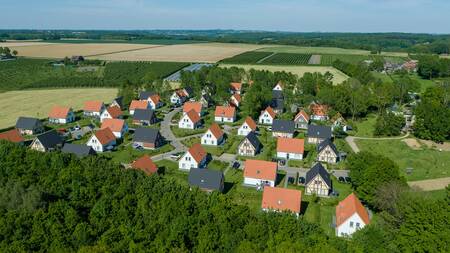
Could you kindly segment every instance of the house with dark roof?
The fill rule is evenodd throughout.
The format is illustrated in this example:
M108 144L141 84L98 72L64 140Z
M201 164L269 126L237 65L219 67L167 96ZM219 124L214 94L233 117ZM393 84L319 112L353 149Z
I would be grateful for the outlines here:
M255 156L259 153L262 148L262 144L261 143L254 132L250 132L241 142L238 147L238 155L243 156Z
M314 194L318 196L328 196L332 189L332 183L331 178L328 172L321 164L322 163L317 163L306 173L305 188L306 194L310 195Z
M42 123L39 119L35 118L27 117L19 117L16 123L15 128L19 130L19 132L23 135L32 135L41 133L44 131L44 127Z
M261 207L263 211L288 212L299 216L301 209L302 192L298 190L282 188L280 187L273 187L267 186L264 187Z
M370 217L368 212L354 193L352 193L338 204L336 207L336 235L345 237L346 236L351 236L355 232L361 229L370 223Z
M135 125L139 125L146 126L154 124L158 121L156 117L155 111L151 109L136 109L133 116L133 124Z
M284 99L283 91L281 90L274 90L276 89L272 90L272 99Z
M136 128L134 134L133 139L133 143L146 149L155 149L159 147L163 144L164 141L158 129L144 128Z
M336 147L333 142L329 139L327 139L323 141L317 146L317 153L318 151L317 157L317 161L322 162L334 164L338 162L339 160L339 153Z
M332 132L331 127L327 126L319 125L309 125L307 133L307 142L310 144L318 144L323 141L327 139L331 139L332 137Z
M36 136L36 137L33 141L30 146L30 148L37 151L46 152L52 151L60 149L63 145L64 141L62 137L55 131L57 130L51 130Z
M81 144L77 144L65 143L61 151L63 153L73 154L80 158L87 157L85 156L97 154L96 153L92 148L92 147L87 145Z
M119 96L121 97L117 97L114 99L113 100L110 105L112 108L112 106L116 106L120 108L121 110L123 107L123 96Z
M139 94L139 100L148 100L151 96L156 95L157 95L157 93L152 91L141 91Z
M281 114L284 112L284 100L282 99L272 99L271 104L270 102L270 107L276 112L274 113Z
M4 140L15 143L23 144L24 140L24 139L21 135L19 131L20 130L15 129L11 129L11 130L4 132L0 133L0 140Z
M295 131L295 125L293 121L287 120L280 120L276 119L273 121L272 128L272 133L273 137L278 137L293 138Z
M223 172L209 169L204 169L192 168L189 172L188 180L190 187L198 187L202 190L208 192L217 191L222 192L224 188L224 177Z

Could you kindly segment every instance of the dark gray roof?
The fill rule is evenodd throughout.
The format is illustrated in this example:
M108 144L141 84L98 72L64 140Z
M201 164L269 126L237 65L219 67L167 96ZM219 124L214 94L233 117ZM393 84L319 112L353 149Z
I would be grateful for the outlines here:
M295 124L293 121L287 120L281 120L275 119L273 122L272 128L272 132L292 133L296 132L295 131Z
M151 121L155 115L154 112L154 110L150 109L135 109L133 117L133 120L147 120Z
M139 99L142 100L146 100L151 96L156 94L155 92L151 91L143 91L139 93Z
M284 100L282 99L273 99L271 102L270 106L275 110L284 110Z
M188 181L190 186L196 186L202 189L222 191L224 176L222 172L208 169L203 169L191 168L189 174Z
M272 98L275 99L282 99L284 98L283 91L276 90L272 90Z
M142 142L151 143L155 143L160 136L159 131L158 129L146 128L137 128L136 130L135 128L134 136L133 140L136 142Z
M317 147L318 152L320 152L325 148L328 146L330 146L330 147L337 156L338 154L338 152L336 147L333 142L329 139L326 139L320 143L319 144Z
M51 130L39 135L36 137L39 141L44 147L45 149L49 149L56 148L57 145L62 145L64 141L62 137L55 131L57 130Z
M330 188L332 187L331 183L331 179L329 174L326 170L322 165L321 163L316 163L306 174L306 179L305 184L308 184L315 176L319 174L320 176L329 187Z
M42 124L40 120L36 118L26 117L19 117L16 123L16 126L14 126L18 129L33 130L37 128L42 126Z
M250 132L243 141L245 141L246 138L256 150L260 149L261 147L261 143L254 132Z
M75 144L65 143L61 151L63 152L61 153L70 153L75 155L80 158L93 154L95 154L95 152L92 148L92 147L82 144Z
M183 71L194 72L199 70L204 67L208 67L213 66L212 64L204 63L194 63L182 69L182 72ZM181 70L179 71L178 71L165 78L164 80L170 81L177 82L181 81Z
M330 126L316 125L310 125L309 124L307 133L308 137L313 137L327 139L331 139L332 135L332 131Z
M115 101L121 108L123 105L123 96L121 96L116 98L112 101L114 102Z
M193 95L193 89L190 87L186 87L184 88L188 94L189 97L192 97Z

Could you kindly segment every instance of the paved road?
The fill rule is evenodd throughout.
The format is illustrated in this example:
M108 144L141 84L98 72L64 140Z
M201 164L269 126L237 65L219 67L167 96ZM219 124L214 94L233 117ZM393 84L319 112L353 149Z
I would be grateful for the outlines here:
M445 189L450 183L450 177L446 177L448 178L442 178L425 180L417 181L409 181L408 184L411 187L416 187L423 191L432 191L436 190Z
M379 138L375 137L361 137L347 136L345 139L346 141L352 149L354 153L358 153L360 150L355 141L356 140L398 140L406 138L409 136L409 132L403 136L397 137L383 137Z
M171 154L181 153L179 152L184 152L188 149L181 143L180 139L176 138L172 131L171 130L171 123L172 119L175 115L177 113L182 109L180 108L176 108L165 115L163 120L161 123L160 132L166 141L170 142L170 143L175 149L169 152L153 156L152 159L155 161L157 161L165 159L170 159Z

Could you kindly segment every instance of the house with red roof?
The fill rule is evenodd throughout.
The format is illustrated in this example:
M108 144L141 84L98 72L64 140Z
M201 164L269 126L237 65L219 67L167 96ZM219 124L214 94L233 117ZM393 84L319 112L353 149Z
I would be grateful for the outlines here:
M59 124L64 124L72 122L75 120L75 115L72 109L73 108L68 107L58 106L54 106L51 110L48 116L48 119L50 123Z
M231 83L230 84L230 90L231 94L241 94L242 90L242 82L233 82Z
M313 120L323 121L327 121L329 119L328 112L329 109L327 105L321 104L319 104L314 102L310 104L309 108L311 112L311 114L310 118Z
M150 175L154 174L158 172L158 167L148 155L145 155L136 160L131 163L131 168L143 171L145 174Z
M295 128L300 129L308 129L308 126L310 118L308 114L303 110L300 110L294 118L295 126Z
M122 111L119 106L109 106L111 107L107 107L101 114L100 117L100 121L102 122L106 119L122 119L123 115Z
M129 114L132 115L133 115L135 110L138 109L151 109L150 106L150 104L148 100L132 100L132 101L129 107Z
M275 111L270 106L261 112L261 113L259 117L258 122L260 124L268 125L272 125L274 118L275 120L276 115Z
M236 119L236 108L231 106L216 106L215 113L215 122L226 123L233 123Z
M239 107L242 100L242 98L240 94L233 94L230 98L230 103L232 106Z
M176 105L180 105L184 103L189 97L191 95L192 91L190 88L185 88L183 89L179 89L174 91L171 96L170 98L171 104Z
M217 123L213 123L203 136L201 138L201 143L202 145L206 145L217 146L223 144L224 140L224 133L220 127Z
M190 149L189 147L188 151L180 158L179 163L179 169L182 170L189 170L192 168L205 168L207 163L207 153L203 147L199 143L195 143Z
M112 150L116 144L116 137L110 128L105 128L98 130L91 136L86 145L91 147L97 152L103 152L108 150Z
M149 96L147 100L150 108L151 109L155 110L161 107L163 104L159 95L158 94L154 94L154 95Z
M351 236L353 233L362 228L370 223L370 218L368 212L354 193L352 193L338 204L336 207L336 235L344 237L345 236Z
M101 101L87 101L84 103L83 112L84 116L91 117L100 117L103 111L104 109L105 111L105 106L103 102Z
M203 114L203 104L199 102L190 101L185 103L184 102L183 109L183 114L185 114L192 110L197 113L200 118Z
M256 132L257 128L256 122L250 117L248 115L245 120L241 126L239 128L237 132L238 135L241 136L246 136L251 132Z
M271 162L259 160L246 160L244 164L244 184L246 185L258 187L258 188L266 186L270 186L274 187L277 177L277 172L278 166L276 162Z
M303 159L304 149L304 139L286 138L277 138L277 158L279 158L289 160L301 160Z
M8 131L0 133L0 140L4 140L15 143L23 144L24 140L24 139L20 133L19 130L15 129L13 129Z
M101 129L107 128L111 129L111 130L116 137L117 138L122 138L127 131L128 133L128 126L126 122L124 120L120 119L106 119L102 122Z
M298 190L283 188L266 186L264 188L261 207L263 211L289 212L299 216L301 209L302 192Z
M182 129L195 129L201 126L201 119L197 112L193 111L195 110L190 110L181 117L178 123L178 127Z

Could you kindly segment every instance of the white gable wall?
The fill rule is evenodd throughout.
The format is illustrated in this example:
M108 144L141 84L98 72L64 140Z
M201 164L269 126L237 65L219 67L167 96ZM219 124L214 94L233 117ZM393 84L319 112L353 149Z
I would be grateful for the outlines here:
M264 111L260 116L258 120L258 123L261 124L272 125L273 123L273 119L270 114L266 111Z
M361 218L357 213L355 213L343 223L339 226L336 227L336 235L341 237L344 236L350 236L359 229L361 229L366 225Z

